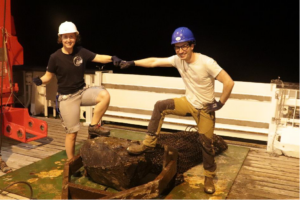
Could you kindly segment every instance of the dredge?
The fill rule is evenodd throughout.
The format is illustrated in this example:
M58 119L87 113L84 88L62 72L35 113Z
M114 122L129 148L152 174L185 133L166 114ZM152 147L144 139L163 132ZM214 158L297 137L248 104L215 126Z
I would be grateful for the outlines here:
M98 137L94 139L87 140L81 148L79 155L69 162L65 164L63 179L63 183L62 198L83 199L81 198L128 199L143 199L156 198L184 181L183 177L183 173L202 162L202 150L198 131L184 131L171 134L161 134L158 139L158 143L153 153L148 153L137 156L131 156L126 152L126 148L133 142L139 142L113 137ZM83 166L85 170L85 174L95 182L121 191L117 193L112 193L91 188L70 182L71 176L77 172ZM215 154L219 154L227 149L227 145L221 137L214 135Z

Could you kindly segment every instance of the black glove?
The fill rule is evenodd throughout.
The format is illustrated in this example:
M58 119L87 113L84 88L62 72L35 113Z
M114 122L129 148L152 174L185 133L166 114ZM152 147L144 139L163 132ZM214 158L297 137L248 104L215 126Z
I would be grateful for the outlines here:
M133 61L122 61L120 64L120 68L123 69L124 69L135 66L135 62Z
M35 77L34 79L33 77L33 82L38 86L42 85L43 84L41 79L39 78L41 77Z
M206 111L208 113L218 110L222 108L224 104L220 101L217 102L216 100L214 103L209 103L205 106L207 106Z
M111 60L112 60L114 66L119 66L122 60L123 59L121 59L116 56L112 56Z

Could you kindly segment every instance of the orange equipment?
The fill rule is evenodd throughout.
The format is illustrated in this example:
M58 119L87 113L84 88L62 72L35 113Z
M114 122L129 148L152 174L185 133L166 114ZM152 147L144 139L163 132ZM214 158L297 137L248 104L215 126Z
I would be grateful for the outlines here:
M46 122L42 120L31 117L28 113L28 108L18 108L12 107L14 101L13 97L14 97L13 93L18 92L19 88L17 83L13 83L13 73L12 66L17 65L23 65L23 48L18 41L16 34L13 18L11 15L11 0L0 0L0 27L1 31L0 38L0 80L1 98L0 96L1 104L1 114L2 130L2 134L10 138L23 142L27 142L35 140L42 138L47 137L47 132L48 126Z

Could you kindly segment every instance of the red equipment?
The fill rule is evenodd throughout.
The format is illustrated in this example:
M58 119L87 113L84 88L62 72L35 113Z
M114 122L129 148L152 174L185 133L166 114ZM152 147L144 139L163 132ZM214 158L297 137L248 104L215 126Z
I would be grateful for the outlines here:
M48 126L46 122L42 120L34 118L29 116L27 108L16 108L12 107L13 101L14 103L13 94L14 92L18 92L19 88L17 83L13 83L12 66L15 65L23 65L23 47L19 43L16 34L13 18L11 15L11 0L0 0L0 28L2 32L0 36L0 73L1 95L2 99L0 98L1 102L2 118L2 131L3 135L16 140L23 142L27 142L35 140L42 138L47 137L47 132Z

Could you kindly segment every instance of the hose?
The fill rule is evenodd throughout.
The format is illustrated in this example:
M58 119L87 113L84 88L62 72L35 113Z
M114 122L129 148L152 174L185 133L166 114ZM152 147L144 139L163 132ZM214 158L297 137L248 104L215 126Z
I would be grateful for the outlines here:
M32 199L33 193L32 187L31 186L28 182L24 181L17 181L19 182L15 182L9 185L0 191L0 195L1 194L5 191L10 187L16 184L21 183L28 185L30 189L30 194L31 192L30 197L30 199Z

